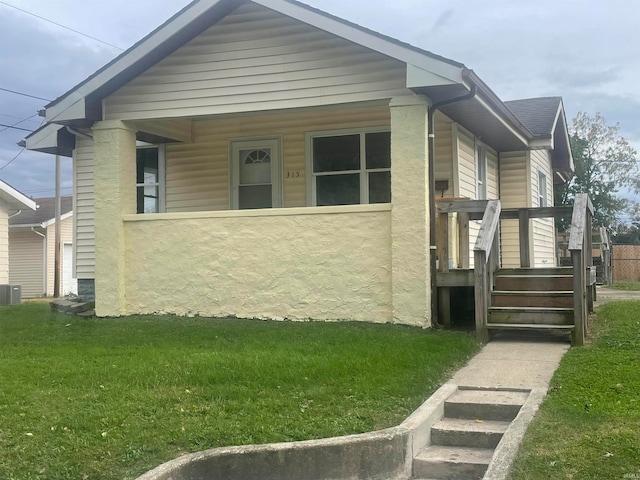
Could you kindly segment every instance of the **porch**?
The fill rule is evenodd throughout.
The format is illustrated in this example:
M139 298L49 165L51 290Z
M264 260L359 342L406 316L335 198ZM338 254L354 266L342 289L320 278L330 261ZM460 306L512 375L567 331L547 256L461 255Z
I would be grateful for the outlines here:
M575 205L537 208L502 208L499 200L480 201L445 199L438 202L438 258L449 259L451 225L455 226L458 262L444 261L438 261L437 288L440 321L446 326L451 326L451 290L458 287L474 287L475 327L479 341L487 341L489 330L543 330L571 334L574 344L583 344L586 333L588 314L592 311L595 298L596 274L592 256L592 223L593 207L587 195L576 196ZM530 219L556 218L571 217L571 226L569 248L572 260L572 267L533 268L531 262ZM500 225L503 220L517 220L519 227L519 247L520 265L516 268L503 268L502 257L503 250ZM474 257L470 258L469 237L470 221L481 221L473 249Z

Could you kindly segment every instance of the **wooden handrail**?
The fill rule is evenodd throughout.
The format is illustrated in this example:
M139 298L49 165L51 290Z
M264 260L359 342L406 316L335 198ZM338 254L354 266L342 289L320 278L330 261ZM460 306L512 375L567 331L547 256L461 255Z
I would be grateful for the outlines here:
M593 309L593 286L591 278L592 256L592 246L591 241L593 206L587 194L576 194L574 202L574 206L570 230L569 247L571 254L573 269L574 299L574 323L575 327L574 340L576 345L584 344L587 328L588 313Z
M474 248L474 274L475 280L474 287L476 332L478 340L484 343L488 341L487 318L490 294L493 287L493 275L499 264L500 239L499 230L501 205L499 200L489 200L487 204Z

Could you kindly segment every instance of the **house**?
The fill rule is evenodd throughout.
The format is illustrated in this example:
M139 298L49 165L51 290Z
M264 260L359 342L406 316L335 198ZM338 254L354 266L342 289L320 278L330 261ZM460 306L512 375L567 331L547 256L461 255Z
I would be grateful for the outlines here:
M74 157L74 238L75 270L80 296L95 297L97 316L166 313L271 318L357 320L431 326L434 309L436 197L501 199L514 206L553 205L553 182L564 180L573 168L561 99L536 99L509 104L502 101L473 71L461 64L377 33L293 0L203 0L194 2L99 71L45 107L47 124L27 138L27 148ZM552 219L530 233L536 237L531 253L536 263L554 262L553 242L547 244ZM518 240L505 224L505 244ZM478 232L479 224L472 222L471 237Z
M22 298L34 298L54 295L55 239L55 197L34 199L38 206L36 211L26 210L15 216L9 220L9 283L22 285ZM60 252L60 282L62 295L77 293L77 286L72 274L73 260L72 254L73 234L72 196L61 197Z
M33 200L27 197L23 194L6 183L0 180L0 285L9 283L9 229L8 227L10 219L24 210L36 210L36 204Z

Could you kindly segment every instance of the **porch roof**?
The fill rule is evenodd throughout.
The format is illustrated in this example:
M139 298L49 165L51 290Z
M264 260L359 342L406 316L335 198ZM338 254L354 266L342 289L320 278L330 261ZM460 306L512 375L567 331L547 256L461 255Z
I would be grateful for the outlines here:
M4 200L8 204L8 208L18 210L27 208L26 209L36 210L37 207L36 202L8 184L0 180L0 199Z

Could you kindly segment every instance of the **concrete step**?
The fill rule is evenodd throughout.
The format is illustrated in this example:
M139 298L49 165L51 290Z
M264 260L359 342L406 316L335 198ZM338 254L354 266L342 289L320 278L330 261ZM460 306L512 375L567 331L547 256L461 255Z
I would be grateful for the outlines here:
M432 444L436 445L469 447L489 449L495 449L510 424L510 421L481 420L474 419L445 418L434 425L431 430L431 440Z
M499 274L495 276L495 289L505 291L515 290L516 291L573 291L573 276L570 274L546 275L532 274L528 275L513 275Z
M474 480L481 479L486 471L494 453L494 449L484 449L464 447L455 447L432 445L421 451L413 460L413 478L431 478L445 480Z
M572 325L574 321L574 312L573 308L565 307L507 307L491 306L488 311L488 324L531 324L554 325Z
M512 420L516 417L529 395L529 392L509 391L475 390L459 390L445 401L444 411L445 417L475 420L476 419L504 421L507 422Z
M530 307L553 308L572 308L574 303L573 291L543 291L525 290L521 291L513 290L494 290L491 294L491 306L496 307Z

